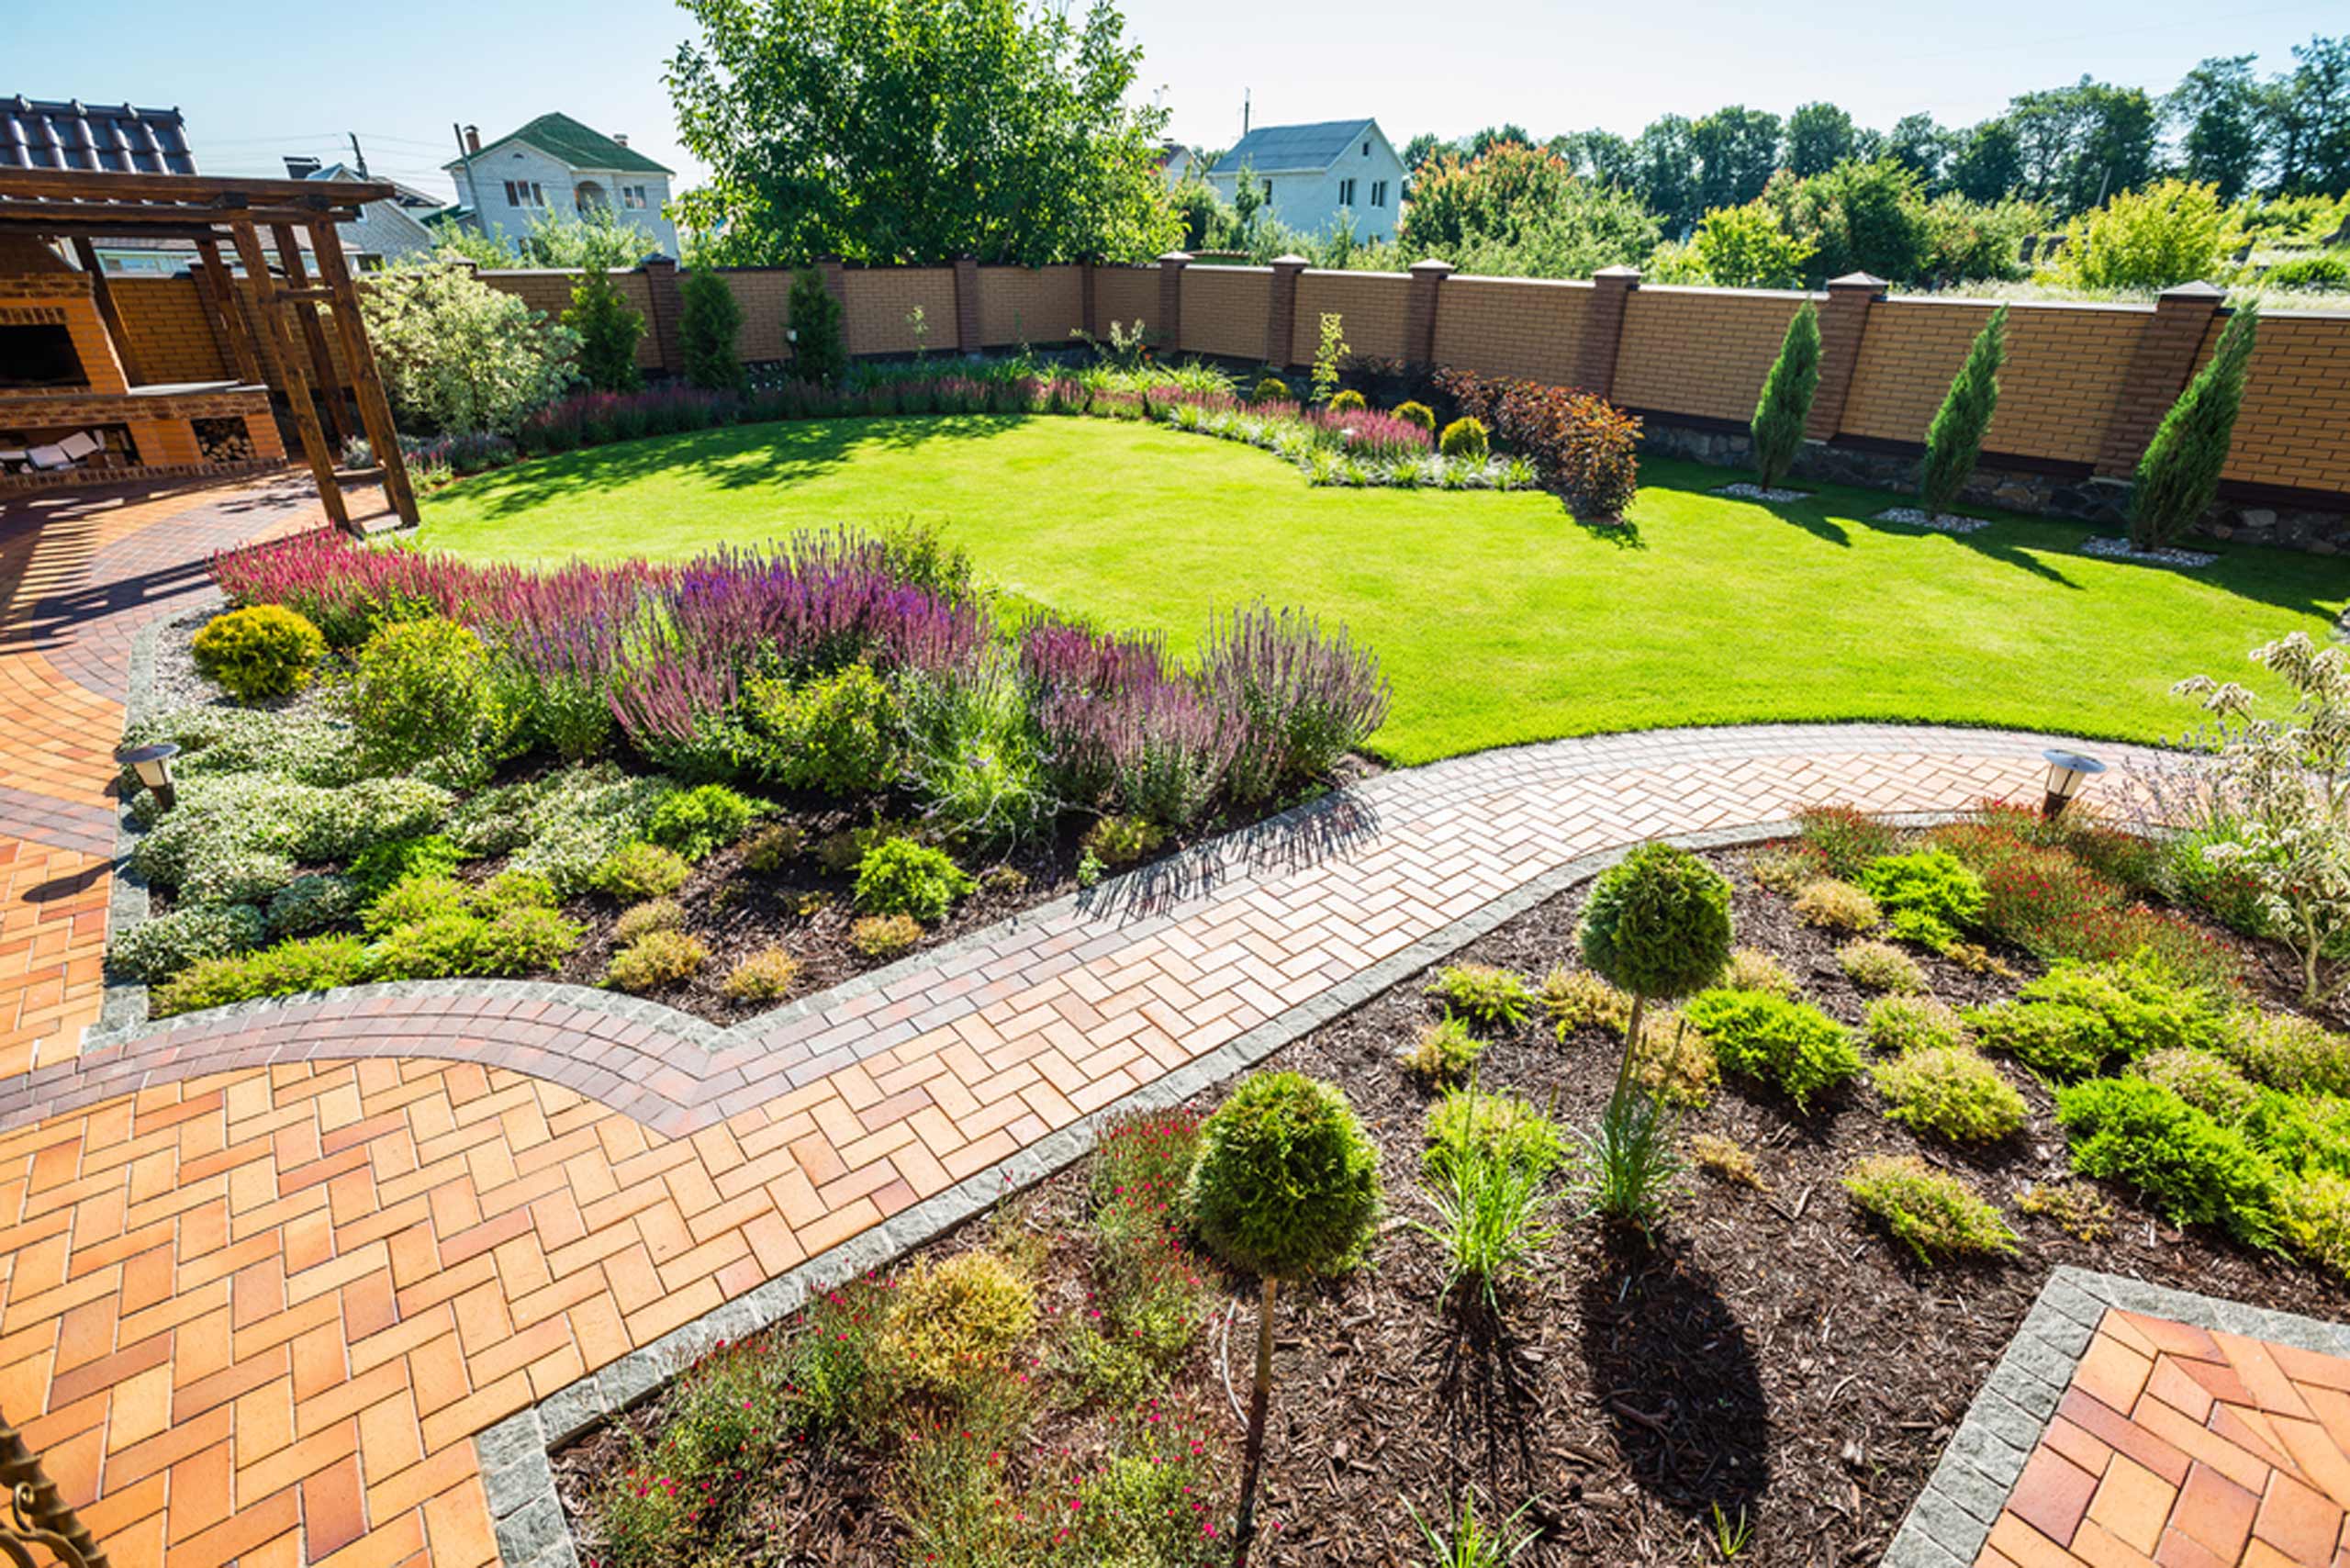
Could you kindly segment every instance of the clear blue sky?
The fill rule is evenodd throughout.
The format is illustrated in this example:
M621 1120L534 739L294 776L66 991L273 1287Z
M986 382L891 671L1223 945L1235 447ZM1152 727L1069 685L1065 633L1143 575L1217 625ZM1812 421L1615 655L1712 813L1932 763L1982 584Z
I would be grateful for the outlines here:
M1570 6L1536 0L1126 0L1129 34L1146 46L1140 95L1163 90L1178 139L1217 146L1237 138L1243 89L1253 90L1256 124L1374 115L1398 143L1422 129L1449 135L1511 119L1541 135L1599 125L1629 135L1661 112L1699 113L1731 101L1780 112L1827 96L1879 128L1915 109L1964 124L1995 112L2013 93L2092 76L2161 91L2205 55L2257 52L2264 72L2288 67L2289 46L2344 21L2341 0L2287 0L2218 8L2176 0L1981 0L1809 8L1748 0ZM373 170L445 196L452 122L476 123L492 137L543 111L560 107L693 176L697 169L676 144L661 70L688 23L666 0L407 0L341 12L291 0L82 0L67 13L0 0L0 93L182 106L203 169L220 174L278 173L284 153L341 156L346 132L359 131Z

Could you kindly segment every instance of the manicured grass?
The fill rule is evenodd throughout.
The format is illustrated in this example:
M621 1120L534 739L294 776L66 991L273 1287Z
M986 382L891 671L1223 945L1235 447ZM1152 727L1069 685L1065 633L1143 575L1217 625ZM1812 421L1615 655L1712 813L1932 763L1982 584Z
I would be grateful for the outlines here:
M914 518L943 524L991 583L1114 626L1161 627L1186 651L1215 612L1259 595L1344 622L1378 650L1396 689L1393 716L1375 745L1399 764L1559 735L1684 724L1841 719L1922 720L2156 740L2188 728L2196 711L2167 689L2188 673L2243 676L2248 648L2299 627L2321 638L2350 593L2350 561L2244 548L2194 574L2101 561L2077 554L2087 526L2009 517L1961 538L1869 521L1896 497L1831 487L1806 502L1769 507L1706 494L1738 475L1662 460L1645 464L1634 537L1578 527L1549 496L1316 488L1268 453L1153 427L1068 418L860 420L746 427L571 454L462 482L426 504L423 543L484 559L549 563L573 556L684 555L721 542L760 543L811 526Z

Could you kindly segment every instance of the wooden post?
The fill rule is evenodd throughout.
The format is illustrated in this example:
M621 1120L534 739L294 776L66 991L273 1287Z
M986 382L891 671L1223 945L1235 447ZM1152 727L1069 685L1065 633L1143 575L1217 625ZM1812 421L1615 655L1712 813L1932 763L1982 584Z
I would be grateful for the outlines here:
M133 386L140 384L141 378L134 364L125 323L106 280L103 266L89 238L76 235L72 242L78 263L90 278L94 300L122 366L127 383Z
M238 375L240 381L263 385L266 380L242 315L238 307L234 288L216 239L207 238L197 241L201 264L197 272L200 294L204 296L217 338Z
M372 347L367 341L356 291L334 223L321 219L312 223L313 244L321 279L334 295L332 316L341 335L354 396L371 448L383 472L386 497L404 523L412 527L420 521L418 507Z
M280 366L305 454L330 520L347 532L356 532L336 476L299 356L295 352L277 289L255 226L250 220L231 220L231 232L246 274L255 291L257 315Z
M338 453L353 431L343 401L340 381L317 305L307 299L295 302L293 308L307 342L319 380L319 399L325 407L327 423ZM280 223L272 227L273 242L289 284L297 289L307 288L308 281L294 227Z

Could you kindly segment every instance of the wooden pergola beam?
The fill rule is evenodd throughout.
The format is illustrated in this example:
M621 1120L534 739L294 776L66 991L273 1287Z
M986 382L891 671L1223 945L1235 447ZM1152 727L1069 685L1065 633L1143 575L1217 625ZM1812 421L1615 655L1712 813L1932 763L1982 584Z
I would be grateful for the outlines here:
M308 274L292 225L275 225L271 235L283 271L291 286L279 289L279 297L294 313L307 342L317 375L329 428L338 453L350 438L352 428L317 301L326 293L308 287Z
M254 178L20 168L0 168L0 199L74 199L110 202L218 204L227 199L252 205L280 202L298 205L320 200L354 210L370 202L394 198L396 186L382 181L318 181L277 178Z
M371 449L383 471L386 498L403 522L412 527L420 521L420 511L372 347L365 335L357 293L335 225L320 220L311 226L313 250L323 282L334 298L330 316L341 339L353 393Z
M256 229L252 223L239 222L231 230L249 282L255 289L260 319L281 369L302 446L330 519L347 532L357 532L338 481L305 373L286 325L285 309L277 297L277 282L270 268Z
M89 277L93 297L129 382L137 386L142 379L133 361L125 322L91 241L85 237L74 237L72 241L77 263Z
M50 224L92 229L121 235L143 232L151 228L198 223L303 223L325 215L346 222L358 217L357 209L340 203L317 202L252 207L208 206L147 205L96 201L67 202L0 199L0 218L19 225Z

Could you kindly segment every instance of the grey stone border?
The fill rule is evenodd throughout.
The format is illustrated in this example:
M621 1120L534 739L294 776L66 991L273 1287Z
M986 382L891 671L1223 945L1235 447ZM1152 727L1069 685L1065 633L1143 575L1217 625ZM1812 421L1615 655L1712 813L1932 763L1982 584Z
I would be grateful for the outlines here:
M2350 1357L2350 1327L2063 1264L2054 1270L1948 1444L1942 1457L1880 1561L1880 1568L1972 1568L2032 1452L2036 1450L2107 1309L2121 1309L2335 1356Z
M476 1435L476 1456L503 1563L509 1568L577 1568L580 1562L563 1514L548 1456L601 1422L652 1397L673 1376L723 1341L734 1341L778 1324L821 1290L894 1260L984 1213L1009 1194L1037 1184L1090 1152L1103 1124L1121 1114L1176 1104L1256 1064L1539 905L1606 870L1639 846L1628 844L1576 857L1490 902L1326 991L869 1229L791 1269ZM1796 824L1783 821L1665 837L1663 841L1694 850L1736 847L1789 836ZM1964 812L1898 813L1886 819L1904 827L1937 826Z

